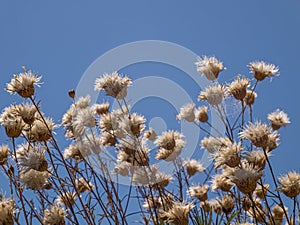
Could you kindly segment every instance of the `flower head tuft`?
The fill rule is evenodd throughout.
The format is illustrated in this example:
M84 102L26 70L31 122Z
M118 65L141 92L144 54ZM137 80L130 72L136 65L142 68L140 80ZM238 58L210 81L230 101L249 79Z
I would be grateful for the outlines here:
M218 78L219 73L224 69L223 64L223 63L216 58L215 57L211 57L203 56L202 58L198 58L196 63L195 64L197 67L197 71L200 73L205 75L208 80L212 81Z
M288 115L284 112L278 109L277 110L269 114L268 115L268 119L271 123L271 125L274 130L278 130L281 127L286 125L290 123L290 121Z
M266 124L262 124L262 123L257 121L254 123L249 123L245 129L241 132L240 131L240 136L241 138L250 140L254 146L255 145L257 147L267 147L269 136L272 132L270 131L270 127Z
M194 175L198 172L203 172L205 169L201 163L193 159L191 160L189 160L185 161L183 165L186 169L189 176L193 176Z
M172 161L176 159L180 154L186 142L183 140L184 136L178 132L177 131L169 130L171 131L166 131L161 134L163 135L158 136L154 142L158 147L159 145L158 155L157 153L156 158L160 160L162 159L168 161Z
M262 177L263 173L256 168L248 165L247 164L242 167L244 168L238 168L233 172L231 177L230 178L232 182L236 184L238 188L242 193L247 194L252 193L256 188L257 183L260 178Z
M165 222L172 223L175 225L188 225L188 216L189 212L194 206L190 203L177 202L173 204L172 208L167 211L162 212L161 216L164 220Z
M180 108L180 112L177 116L178 119L184 119L189 122L193 122L195 119L195 105L194 103L190 103Z
M300 174L296 172L288 172L286 175L278 178L280 185L281 183L281 187L279 190L289 197L295 197L300 194Z
M126 97L127 93L127 87L132 83L130 79L127 77L121 77L117 72L113 72L112 74L105 73L101 78L97 78L95 82L95 88L94 86L95 91L105 90L107 96L111 96L117 99L122 99Z
M277 68L274 64L270 64L263 62L265 61L258 61L254 62L251 62L249 65L251 71L254 75L254 76L257 81L261 81L265 79L266 77L270 77L274 76L279 75L279 71L278 66Z
M221 103L223 99L225 91L225 87L221 85L217 84L214 84L214 85L206 87L205 91L202 91L198 97L198 101L205 100L211 105L217 105Z
M66 211L62 208L60 207L56 204L55 204L49 209L44 210L44 214L43 223L45 225L65 225L65 223Z
M24 66L23 68L24 72L19 74L15 74L13 80L12 78L11 82L7 84L7 86L6 90L10 93L18 93L21 97L26 98L28 98L35 94L35 89L34 85L39 85L39 83L38 83L41 79L41 77L38 77L36 73L34 75L31 70L27 71Z
M15 208L14 200L7 199L1 196L0 201L0 224L7 225L13 225L14 223L14 218L13 220L14 214L14 206Z
M250 84L250 80L244 77L241 78L239 74L238 77L231 83L227 89L227 93L233 95L235 99L240 100L244 99L244 96L245 98L247 92L247 88L248 88Z

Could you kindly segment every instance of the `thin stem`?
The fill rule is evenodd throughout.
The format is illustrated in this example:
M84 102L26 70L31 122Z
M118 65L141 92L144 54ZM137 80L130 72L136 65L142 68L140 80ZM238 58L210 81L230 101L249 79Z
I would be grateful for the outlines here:
M285 209L282 198L281 197L280 190L279 192L277 182L276 180L273 169L270 162L267 154L266 149L263 149L264 154L270 171L271 173L272 178L275 185L279 201L280 201L280 204L284 212L284 213L289 225L290 225L290 221L289 220L288 215Z

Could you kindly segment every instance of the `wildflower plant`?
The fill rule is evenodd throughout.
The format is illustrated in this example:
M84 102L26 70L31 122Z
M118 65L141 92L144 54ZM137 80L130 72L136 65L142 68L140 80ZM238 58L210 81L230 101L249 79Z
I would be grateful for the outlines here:
M112 108L109 102L105 102L92 104L90 96L77 96L74 90L68 91L72 103L58 124L44 112L38 100L36 88L40 85L41 78L36 74L23 68L23 72L15 75L5 89L11 94L16 93L22 97L23 102L6 107L1 112L0 123L5 131L9 141L0 145L0 169L5 172L10 193L0 196L0 224L45 224L49 225L80 224L131 224L131 217L135 215L142 224L172 224L176 225L201 224L283 224L295 224L299 216L300 173L295 171L276 177L270 158L276 154L276 149L279 145L280 128L289 124L290 120L287 114L280 109L272 112L264 118L252 118L259 83L280 73L277 66L260 61L250 63L249 68L254 78L239 75L229 84L218 84L217 79L225 68L220 60L214 57L202 56L196 63L196 70L211 83L203 90L199 90L199 95L195 102L186 103L179 111L175 119L195 125L205 135L195 151L201 152L208 151L212 163L206 168L198 159L185 159L181 157L189 140L180 131L169 129L159 133L147 125L147 118L137 112L132 111L126 98L129 85L134 85L131 79L116 72L106 73L95 80L94 91L103 92L117 102L119 108ZM210 122L210 110L215 110L226 131L223 135ZM231 117L227 114L225 101L230 99L240 106L239 112ZM64 129L66 142L70 144L63 150L55 134L55 129ZM160 170L159 164L162 160L175 168L172 175ZM125 188L120 186L117 180L127 178L131 184ZM209 129L215 130L217 135L210 134ZM157 146L151 149L149 144Z

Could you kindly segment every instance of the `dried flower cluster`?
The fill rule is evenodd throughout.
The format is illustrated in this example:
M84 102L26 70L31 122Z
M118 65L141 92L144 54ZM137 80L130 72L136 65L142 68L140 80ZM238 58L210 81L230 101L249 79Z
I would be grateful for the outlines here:
M41 77L23 68L23 73L16 74L5 89L10 93L18 93L24 102L5 107L0 116L0 124L4 129L8 138L7 142L0 145L0 168L6 174L11 198L5 198L0 194L0 224L39 224L54 225L77 224L131 224L138 219L140 223L157 225L166 224L182 225L195 224L241 224L245 225L258 224L296 224L299 216L300 171L289 172L276 178L271 162L271 155L276 156L276 150L279 146L279 129L291 123L288 115L279 109L260 119L252 118L257 95L256 90L265 78L280 74L277 66L260 61L250 63L249 67L254 79L239 75L229 84L220 84L216 81L221 72L226 69L221 61L214 57L202 56L196 63L196 70L212 83L199 92L198 102L191 102L184 105L179 109L176 118L200 129L202 140L194 153L210 155L211 165L193 158L189 159L181 157L188 149L186 134L170 129L159 133L149 126L145 116L132 111L126 99L128 88L132 83L131 79L116 72L106 73L95 80L94 91L102 91L108 96L103 103L92 103L90 96L76 96L76 92L71 89L68 93L72 103L63 116L60 125L64 130L67 144L63 150L60 146L54 131L58 127L51 117L46 117L37 101L35 86L39 85ZM216 115L224 127L225 133L221 133L211 122L210 112ZM232 116L227 113L227 102L233 103L240 112ZM130 187L123 188L116 182L128 180ZM167 173L161 165L174 168L173 173ZM116 101L120 107L112 109L110 100Z

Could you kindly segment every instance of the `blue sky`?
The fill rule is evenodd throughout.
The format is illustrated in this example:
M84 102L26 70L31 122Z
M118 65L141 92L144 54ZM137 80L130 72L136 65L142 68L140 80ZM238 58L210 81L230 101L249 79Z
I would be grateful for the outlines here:
M298 148L299 116L299 106L298 93L300 81L299 75L300 43L300 2L296 0L286 1L262 1L258 0L250 1L229 0L225 1L204 1L196 0L184 1L158 0L148 1L137 0L129 1L43 1L34 0L30 1L0 1L0 108L20 99L16 96L11 97L3 89L14 73L20 72L23 65L42 74L44 83L38 91L38 97L42 102L42 107L45 113L54 117L57 122L71 102L67 94L68 89L75 88L83 73L94 60L109 50L122 44L143 40L162 40L176 43L185 47L200 55L215 55L223 61L228 70L220 75L220 81L230 81L239 73L249 76L247 64L254 60L263 60L279 65L281 75L270 81L263 82L258 88L259 97L257 103L255 114L265 120L268 113L278 108L284 109L291 118L292 124L281 130L281 145L274 153L272 160L276 166L275 171L280 174L292 169L299 170L299 162L300 152ZM145 64L124 69L132 77L138 78L140 74L156 74L163 73L168 74L168 68L157 65ZM173 73L180 78L180 73L169 68L169 73ZM0 138L1 142L7 141L2 131ZM191 90L196 93L200 90Z

